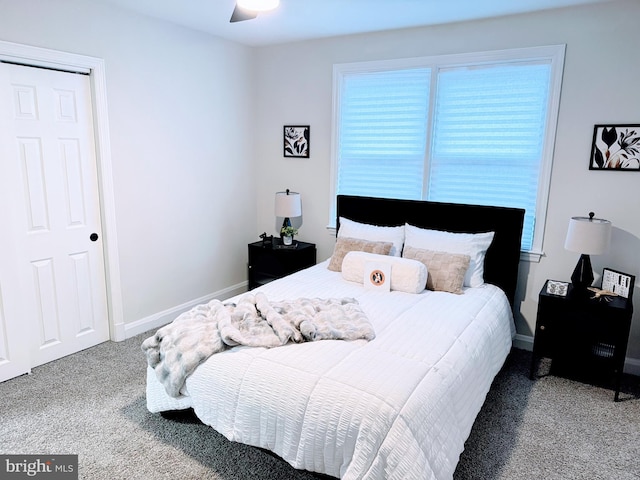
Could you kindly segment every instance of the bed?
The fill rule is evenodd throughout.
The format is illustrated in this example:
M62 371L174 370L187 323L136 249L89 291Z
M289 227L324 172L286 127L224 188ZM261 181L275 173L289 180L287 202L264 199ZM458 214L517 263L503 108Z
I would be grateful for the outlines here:
M516 288L524 210L517 209L349 196L337 197L338 235L333 258L249 292L277 301L302 298L354 298L375 330L375 339L310 341L273 348L238 346L210 356L187 377L179 397L169 395L153 368L147 368L147 410L157 412L192 408L202 422L211 426L230 440L270 450L296 468L345 479L451 479L472 426L494 378L507 358L515 331L512 312ZM417 293L404 290L367 288L363 282L345 279L348 259L369 255L375 261L381 254L347 251L342 272L329 269L339 245L359 237L377 245L393 243L379 238L378 233L403 226L404 241L409 242L409 228L413 228L413 244L403 243L395 256L420 244L423 232L428 240L434 230L474 239L491 233L489 246L482 252L481 285L466 286L467 276L458 294L440 290L421 290ZM405 262L411 271L423 275L422 260L413 258ZM468 256L455 251L450 254L466 262ZM392 261L404 262L403 256Z

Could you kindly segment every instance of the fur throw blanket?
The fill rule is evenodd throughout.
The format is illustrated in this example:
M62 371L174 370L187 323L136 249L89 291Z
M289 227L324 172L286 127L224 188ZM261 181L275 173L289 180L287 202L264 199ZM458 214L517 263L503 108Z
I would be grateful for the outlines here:
M161 328L141 344L146 355L148 365L155 370L157 377L171 397L180 397L186 378L203 362L212 355L238 345L272 348L291 342L297 343L331 339L339 340L374 339L375 335L371 325L355 299L348 298L334 299L310 299L302 298L289 301L271 302L261 292L254 294L248 293L240 297L236 303L222 303L218 300L197 306L179 316L171 323Z

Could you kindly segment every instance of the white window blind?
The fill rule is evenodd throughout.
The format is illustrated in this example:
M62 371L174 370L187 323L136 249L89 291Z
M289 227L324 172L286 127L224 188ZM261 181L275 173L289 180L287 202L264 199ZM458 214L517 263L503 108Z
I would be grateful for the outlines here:
M426 142L425 134L427 126L429 99L430 69L415 68L398 70L352 74L345 74L342 79L338 137L339 153L336 193L343 194L411 199L422 199Z
M330 214L330 227L335 218L335 194L342 194L514 207L525 209L522 249L530 260L540 259L547 206L565 46L552 46L338 65L334 65L334 120L331 193L334 200Z
M517 63L510 65L493 65L477 67L441 69L438 73L438 79L427 198L436 201L517 207L526 210L522 244L524 250L532 249L539 177L541 170L548 104L550 65Z

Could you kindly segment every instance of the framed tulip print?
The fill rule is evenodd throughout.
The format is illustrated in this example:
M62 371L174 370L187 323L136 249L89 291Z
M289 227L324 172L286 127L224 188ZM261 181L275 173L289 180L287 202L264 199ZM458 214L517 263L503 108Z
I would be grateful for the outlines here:
M284 157L290 157L309 158L310 152L310 126L284 126L283 139L283 147Z
M589 168L591 170L622 171L640 171L640 124L625 124L621 125L595 125L593 135Z

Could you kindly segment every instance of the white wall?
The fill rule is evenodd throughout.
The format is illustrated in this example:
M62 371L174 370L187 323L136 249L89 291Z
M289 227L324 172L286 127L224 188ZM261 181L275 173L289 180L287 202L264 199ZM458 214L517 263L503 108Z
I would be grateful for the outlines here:
M256 220L251 139L246 130L251 121L252 93L252 51L245 47L200 33L84 0L0 0L0 40L103 58L105 63L122 290L124 321L129 326L138 320L142 329L146 321L173 308L246 281L246 243L254 238Z
M258 72L256 145L257 157L258 230L274 231L272 198L275 191L288 188L301 192L305 217L299 238L318 243L319 260L330 256L334 241L328 232L331 132L332 84L332 65L338 63L558 44L567 44L564 78L544 245L545 255L539 263L522 263L518 297L517 331L522 336L531 336L534 328L538 293L546 278L568 280L579 256L563 249L568 220L572 215L584 215L593 209L599 217L610 219L615 227L611 254L591 258L597 273L605 266L640 276L640 173L596 172L587 170L594 123L640 123L640 64L638 60L640 3L631 0L487 20L390 32L343 37L260 48L257 57ZM311 159L286 159L282 156L281 129L284 124L311 124ZM640 367L640 314L635 314L628 353L632 366Z

